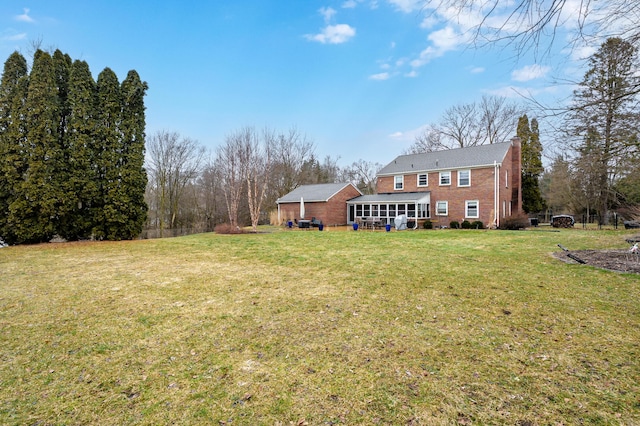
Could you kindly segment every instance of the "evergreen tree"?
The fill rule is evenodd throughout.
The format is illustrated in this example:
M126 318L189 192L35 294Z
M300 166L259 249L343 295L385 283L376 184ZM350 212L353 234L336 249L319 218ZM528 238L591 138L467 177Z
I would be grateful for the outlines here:
M24 153L25 144L24 125L22 118L23 106L28 84L27 61L19 52L14 52L5 63L0 86L0 238L10 244L18 241L12 228L8 226L7 215L9 205L15 201L15 189L20 183L26 160Z
M24 113L27 143L25 151L27 155L26 173L23 181L16 186L16 197L9 206L8 225L13 227L18 242L34 243L48 241L55 235L59 218L60 206L64 196L59 181L63 160L62 151L59 142L59 102L52 58L48 53L38 50L35 54L29 81Z
M86 62L74 61L57 49L53 55L38 49L35 54L30 75L25 58L16 52L6 61L0 84L0 239L12 244L46 242L56 235L73 240L94 236L99 239L128 239L138 236L146 219L147 207L145 203L146 173L143 167L145 143L144 96L148 86L131 70L121 87L114 72L106 67L95 83Z
M122 144L122 156L121 160L122 176L121 194L127 202L123 206L127 219L127 223L119 229L118 238L131 239L139 235L146 220L148 207L144 199L147 182L147 175L144 168L145 146L145 114L144 97L148 88L147 83L142 81L136 71L130 70L121 87L123 103L121 126Z
M523 210L528 213L533 212L538 212L544 209L545 204L541 194L539 183L541 175L544 171L541 158L542 148L539 138L538 122L535 118L531 120L531 128L526 114L519 118L517 130L517 136L521 139L522 171L522 188Z
M584 158L583 164L592 162L591 173L592 185L597 191L591 205L603 221L607 220L608 209L615 200L615 184L619 178L625 175L630 166L628 160L635 157L640 151L638 140L638 127L640 123L640 116L637 111L638 89L640 85L640 77L637 72L638 66L637 48L631 44L618 38L609 38L589 60L589 67L578 90L574 92L574 102L566 127L570 135L575 138L575 148L579 156Z
M97 175L94 167L96 155L95 143L96 139L96 86L87 63L83 61L74 61L71 67L69 81L68 104L69 112L65 142L66 162L68 178L64 184L64 189L70 209L64 220L60 224L60 235L68 240L74 240L87 238L91 236L93 225L92 208L98 195L97 188Z
M116 240L119 233L118 229L127 223L126 218L122 216L122 205L128 201L121 196L120 187L122 183L120 124L122 112L122 99L119 82L114 72L106 67L99 75L97 81L97 116L96 164L98 191L98 196L96 202L93 206L94 218L94 236L98 239Z

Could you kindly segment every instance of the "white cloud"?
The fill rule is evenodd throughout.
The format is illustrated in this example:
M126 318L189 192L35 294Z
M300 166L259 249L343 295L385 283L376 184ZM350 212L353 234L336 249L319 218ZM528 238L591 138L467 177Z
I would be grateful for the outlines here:
M409 13L420 9L424 2L421 0L386 0L393 5L402 12Z
M546 66L541 66L537 64L525 66L512 72L512 79L515 81L524 82L544 77L550 70L550 67Z
M356 7L358 3L356 0L347 0L342 4L341 8L351 9Z
M491 95L507 98L518 99L522 99L524 95L524 97L531 97L544 94L553 94L558 92L558 88L555 86L549 86L540 88L528 87L521 87L511 85L484 91Z
M475 74L483 73L485 70L485 68L483 67L475 67L470 70L470 73Z
M332 8L331 7L327 7L327 8L324 7L319 9L319 13L324 17L325 23L328 23L337 12Z
M581 46L576 46L569 52L572 60L577 61L581 61L593 55L597 51L597 47L592 45L585 45Z
M356 32L355 28L352 27L347 24L339 24L335 25L327 25L320 33L312 35L307 35L305 36L308 40L315 41L325 44L340 44L346 42L350 39L355 36Z
M11 35L3 37L3 40L12 41L16 41L25 40L27 37L27 33L19 33L17 34Z
M408 142L413 143L418 135L422 135L429 125L424 125L415 129L404 131L398 131L388 135L388 137L396 141L401 142Z
M20 15L16 15L15 18L15 20L22 22L33 23L36 21L35 20L29 16L30 9L26 8L22 10L24 11L24 13Z
M411 66L414 68L418 68L425 65L435 58L443 56L446 52L454 50L468 41L468 36L461 34L451 26L448 26L439 30L432 32L428 37L432 44L423 50L416 59L411 61Z
M431 13L430 13L425 16L420 24L420 28L427 29L429 29L433 27L439 23L439 21L435 15Z
M388 72L384 72L382 73L374 74L369 77L369 79L373 80L382 81L387 80L390 78L390 74Z
M404 76L410 78L414 78L418 76L419 74L414 70L413 70L409 72L404 74Z

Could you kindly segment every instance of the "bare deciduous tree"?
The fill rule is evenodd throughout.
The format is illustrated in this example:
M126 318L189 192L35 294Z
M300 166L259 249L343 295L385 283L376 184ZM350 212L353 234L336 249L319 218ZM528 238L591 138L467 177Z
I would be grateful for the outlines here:
M156 133L147 139L147 167L149 178L150 193L154 201L152 205L161 237L164 229L175 227L180 208L180 204L186 187L197 179L202 165L205 149L194 140L182 137L177 133L162 130Z
M263 203L270 181L273 147L277 139L274 131L267 128L263 129L261 136L252 128L243 128L242 133L243 149L244 177L247 188L247 197L253 232L257 232L257 226L259 221Z
M436 126L430 123L415 139L415 142L403 153L408 154L414 154L444 150L450 148L443 141L442 135Z
M505 97L491 96L482 96L480 104L481 120L483 129L486 133L485 142L490 144L503 142L508 140L514 135L518 119L522 113L522 109L516 103L510 102Z
M301 184L301 171L304 164L314 156L315 147L312 141L305 135L299 132L298 128L292 127L285 133L281 133L277 134L273 147L272 164L272 174L270 192L268 200L274 202L277 198L286 194L296 188Z
M640 3L635 0L617 0L570 2L566 0L519 0L515 2L506 2L499 0L480 1L476 0L423 0L424 13L439 14L451 20L457 15L466 30L474 32L474 39L477 44L507 42L514 46L518 54L530 51L541 53L548 52L552 43L561 39L558 32L562 29L569 33L568 42L574 46L601 41L603 37L618 37L637 45L640 41L640 28L637 24L640 20Z
M428 125L422 133L417 136L415 142L406 152L411 153L430 152L444 149L459 148L502 142L507 140L515 133L518 119L521 114L522 110L516 103L510 102L505 97L489 96L483 96L479 103L469 103L456 105L447 109L438 123Z
M350 178L349 180L361 190L365 194L374 194L376 190L377 176L378 171L383 167L380 163L368 162L361 159L352 163L352 166L346 168L346 172Z
M223 144L216 149L215 168L218 174L223 193L229 219L229 222L232 227L238 227L238 216L244 185L244 173L242 161L242 130L226 136Z

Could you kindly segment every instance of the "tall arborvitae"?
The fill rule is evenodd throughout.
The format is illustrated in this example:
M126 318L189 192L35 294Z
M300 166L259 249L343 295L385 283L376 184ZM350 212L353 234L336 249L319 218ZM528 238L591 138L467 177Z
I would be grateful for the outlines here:
M86 63L81 61L72 62L71 58L58 50L52 55L39 50L35 53L31 73L27 74L27 61L18 53L12 54L6 62L0 85L0 239L12 244L49 241L55 234L69 240L93 237L114 240L135 238L142 231L147 209L144 199L146 173L143 167L145 118L144 97L148 86L131 70L121 87L116 74L107 67L95 82Z
M119 228L126 226L128 220L122 213L122 206L130 201L123 197L122 190L121 144L120 125L122 113L122 99L119 82L114 72L106 67L99 75L97 81L97 142L95 147L98 151L96 158L96 168L98 175L99 195L96 203L93 207L94 215L94 236L98 239L118 240Z
M523 209L526 213L537 212L544 210L544 201L541 195L539 184L540 176L544 170L541 162L542 147L539 137L538 121L535 118L531 120L531 128L529 125L529 120L526 114L519 118L517 130L517 135L521 139L522 149L522 187Z
M34 243L48 241L55 235L63 196L59 179L63 162L62 149L59 143L59 102L52 58L48 53L38 50L35 55L29 82L24 114L27 140L27 168L24 179L17 187L16 197L9 207L8 224L14 228L18 242Z
M26 93L28 84L27 63L25 58L16 51L5 61L0 87L0 239L12 244L18 241L12 227L8 225L8 207L15 199L15 189L20 183L24 170L26 159L24 151L26 138L24 132L24 124L22 120L23 103L26 98Z
M148 88L147 84L141 80L137 72L131 70L122 84L121 91L123 99L123 105L121 126L122 142L122 191L128 202L124 207L128 223L120 229L119 237L129 239L139 235L146 220L147 206L144 198L147 182L147 175L144 168L145 140L145 114L144 97Z
M65 218L61 221L59 232L62 237L68 240L74 240L87 238L91 236L93 225L92 208L98 193L97 175L94 168L96 151L94 147L96 136L96 126L95 122L96 108L96 84L91 74L88 64L83 61L76 61L72 64L69 80L68 105L69 114L66 126L65 148L68 179L65 183L65 191L68 203L71 208Z

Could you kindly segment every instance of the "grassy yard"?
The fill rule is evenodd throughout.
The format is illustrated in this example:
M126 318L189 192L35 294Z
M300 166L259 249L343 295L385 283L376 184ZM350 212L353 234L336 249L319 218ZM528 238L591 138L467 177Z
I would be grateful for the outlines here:
M480 425L640 424L640 277L560 262L550 256L559 243L573 249L627 248L624 231L476 231L338 232L330 228L324 232L294 231L244 235L197 235L173 239L126 242L54 244L0 248L0 424L17 425L138 424L303 425L363 424Z

